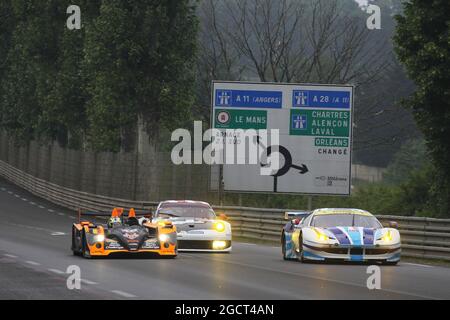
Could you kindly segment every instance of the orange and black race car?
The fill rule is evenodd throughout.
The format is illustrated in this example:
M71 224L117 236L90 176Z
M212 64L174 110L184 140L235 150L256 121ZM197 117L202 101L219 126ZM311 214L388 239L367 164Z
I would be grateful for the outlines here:
M162 257L173 258L177 257L177 238L176 227L169 221L164 221L156 223L151 223L151 214L139 214L143 219L138 220L136 213L134 209L129 210L127 217L124 217L124 209L120 208L115 208L112 213L90 212L84 212L79 211L79 223L75 223L72 228L72 250L75 255L80 255L86 258L136 254L149 254L158 255ZM94 218L109 217L107 224L97 223L82 220L81 216L88 216Z

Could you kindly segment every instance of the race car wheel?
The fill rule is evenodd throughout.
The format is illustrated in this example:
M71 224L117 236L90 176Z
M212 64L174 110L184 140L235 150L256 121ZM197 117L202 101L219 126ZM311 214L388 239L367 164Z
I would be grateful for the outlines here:
M82 237L82 256L87 259L90 259L91 257L89 249L87 245L86 235L85 232L83 232Z
M289 260L289 259L286 255L286 244L285 235L283 231L282 238L282 251L283 259L285 260Z
M395 262L389 261L386 261L382 262L382 265L391 266L395 266L397 265L399 261L393 261Z
M299 259L302 263L306 262L306 261L304 257L303 244L303 240L302 235L300 232L299 239L299 245L301 248L301 250L299 254Z
M78 256L82 255L81 254L80 247L78 244L77 235L77 230L74 228L72 228L72 248L73 255Z
M282 240L282 251L283 259L286 261L288 261L297 260L287 256L286 243L285 233L283 231Z

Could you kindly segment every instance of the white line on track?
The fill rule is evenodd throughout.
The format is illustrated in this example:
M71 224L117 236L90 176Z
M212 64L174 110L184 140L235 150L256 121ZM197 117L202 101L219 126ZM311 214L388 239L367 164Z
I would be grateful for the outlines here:
M421 264L411 263L404 263L402 264L413 266L428 268L432 268L435 266Z
M36 203L34 202L30 202L31 205L36 205Z
M14 259L19 258L17 256L9 254L4 254L5 257L12 258Z
M20 198L20 195L16 194L13 195L17 198Z
M52 231L51 236L62 236L67 235L63 232L53 232Z
M80 281L85 284L90 285L98 285L98 283L85 279L81 279Z
M126 298L136 298L138 297L134 295L129 293L118 290L112 290L111 292L115 294L119 295Z
M6 188L1 188L2 191L6 191Z
M25 263L31 265L35 266L39 266L42 264L32 261L25 261Z
M305 274L294 272L274 269L274 268L257 265L250 264L246 263L242 263L234 261L229 261L221 260L221 263L226 264L230 264L245 267L259 269L257 270L269 271L273 273L278 273L292 275L292 276L328 282L341 284L350 286L362 288L366 288L366 286L353 282L345 281L324 277ZM407 295L424 299L439 300L439 298L434 297L425 295L417 294L399 290L387 289L381 289L380 291L395 293L396 294ZM197 256L197 259L202 259L207 260L218 261L217 259L209 257L203 257Z
M57 214L60 216L65 216L65 214L60 212Z
M53 273L60 274L64 274L66 273L62 271L57 269L49 269L47 270Z
M48 209L48 212L52 213L56 212L54 210L50 209Z
M7 193L12 195L14 193L11 191L7 191L9 192Z
M29 201L25 198L20 199L23 201Z
M45 207L40 205L41 206L37 206L41 209L45 209Z

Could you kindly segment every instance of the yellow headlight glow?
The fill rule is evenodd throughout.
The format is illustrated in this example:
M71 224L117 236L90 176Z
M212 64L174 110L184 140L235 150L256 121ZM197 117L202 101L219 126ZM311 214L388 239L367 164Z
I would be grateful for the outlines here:
M214 229L219 232L224 232L225 230L225 224L222 222L216 222L214 225Z
M380 239L384 242L391 242L393 239L392 235L390 230Z
M213 249L216 250L221 250L225 249L226 245L227 245L226 241L213 241Z
M99 242L100 243L105 241L105 236L103 235L95 235L94 237L94 241L97 242Z
M165 234L160 234L159 237L160 242L168 242L170 239L169 235Z
M329 237L325 234L316 229L314 229L316 232L317 238L319 242L327 242L329 239Z

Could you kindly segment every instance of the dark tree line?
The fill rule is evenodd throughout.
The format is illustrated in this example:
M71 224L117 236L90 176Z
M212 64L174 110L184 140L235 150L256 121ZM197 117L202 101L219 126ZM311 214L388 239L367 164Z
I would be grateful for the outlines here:
M188 118L194 99L192 93L196 47L197 19L193 2L189 0L132 0L128 1L114 0L45 0L39 1L17 0L1 0L0 7L0 125L20 141L25 143L33 139L44 140L58 140L60 144L78 148L88 147L98 151L114 151L125 150L134 146L137 122L142 124L153 137L163 128L174 128L184 119ZM82 15L82 30L71 30L66 29L67 9L68 5L79 5Z
M405 106L411 110L418 125L424 136L428 150L432 160L432 166L427 175L427 181L431 181L428 191L429 195L427 204L432 208L438 208L440 215L448 215L450 208L450 75L450 3L446 0L411 0L404 5L404 15L397 15L398 26L395 38L397 56L406 68L410 77L415 83L417 88L414 94L405 102Z

